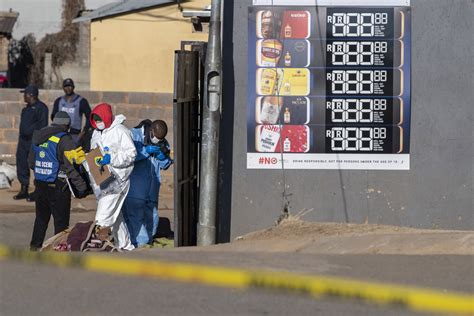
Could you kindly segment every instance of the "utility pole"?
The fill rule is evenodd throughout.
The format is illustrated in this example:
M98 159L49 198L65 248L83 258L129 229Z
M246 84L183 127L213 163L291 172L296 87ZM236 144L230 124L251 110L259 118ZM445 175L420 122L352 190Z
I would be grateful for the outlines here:
M201 158L200 181L199 210L199 220L197 230L197 246L204 246L216 243L216 223L218 168L218 152L219 136L221 89L221 71L222 67L221 56L221 0L212 0L211 5L211 16L209 30L209 36L206 56L205 69L204 100L201 139Z

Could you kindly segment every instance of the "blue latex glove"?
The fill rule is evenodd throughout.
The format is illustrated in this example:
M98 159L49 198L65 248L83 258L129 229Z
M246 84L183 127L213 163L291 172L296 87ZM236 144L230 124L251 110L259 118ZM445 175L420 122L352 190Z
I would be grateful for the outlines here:
M170 157L169 159L165 160L165 163L160 167L164 170L167 170L174 162Z
M149 154L157 154L161 153L161 151L159 147L157 146L151 145L149 145L145 147L146 152Z
M111 160L111 158L110 154L106 154L102 157L103 158L99 160L98 163L103 166L106 165L110 164Z
M167 159L168 159L167 155L166 155L160 150L157 156L158 160L163 161Z

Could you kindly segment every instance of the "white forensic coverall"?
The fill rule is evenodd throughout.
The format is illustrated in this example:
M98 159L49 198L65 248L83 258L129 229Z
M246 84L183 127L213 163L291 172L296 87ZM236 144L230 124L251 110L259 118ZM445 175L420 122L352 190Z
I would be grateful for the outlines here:
M103 130L94 130L91 140L91 149L95 149L98 145L103 154L109 153L111 158L111 163L108 165L112 173L114 173L120 178L121 184L121 190L117 193L111 193L99 198L96 215L95 219L100 226L112 227L112 233L117 247L121 249L130 250L135 249L130 240L130 236L122 215L121 209L130 187L130 182L129 178L133 169L136 152L135 146L132 139L130 130L122 124L126 118L124 115L117 115L110 127Z

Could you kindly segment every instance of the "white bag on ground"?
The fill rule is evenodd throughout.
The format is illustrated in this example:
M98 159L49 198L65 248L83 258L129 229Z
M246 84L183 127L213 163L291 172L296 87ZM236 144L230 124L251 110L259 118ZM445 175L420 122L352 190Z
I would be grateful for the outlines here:
M0 167L0 189L6 189L11 187L12 180L13 181L16 177L16 168L10 165L5 162L1 162Z
M0 172L0 189L7 189L11 187L10 182L8 178L5 174L6 173Z

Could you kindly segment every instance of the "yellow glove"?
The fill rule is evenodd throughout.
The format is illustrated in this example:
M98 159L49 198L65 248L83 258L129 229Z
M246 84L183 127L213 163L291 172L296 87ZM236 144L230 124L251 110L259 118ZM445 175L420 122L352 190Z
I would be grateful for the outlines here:
M75 163L78 164L82 164L82 162L84 162L86 158L85 152L84 152L82 147L78 147L78 148L69 151L65 151L64 154L65 156L71 164Z

